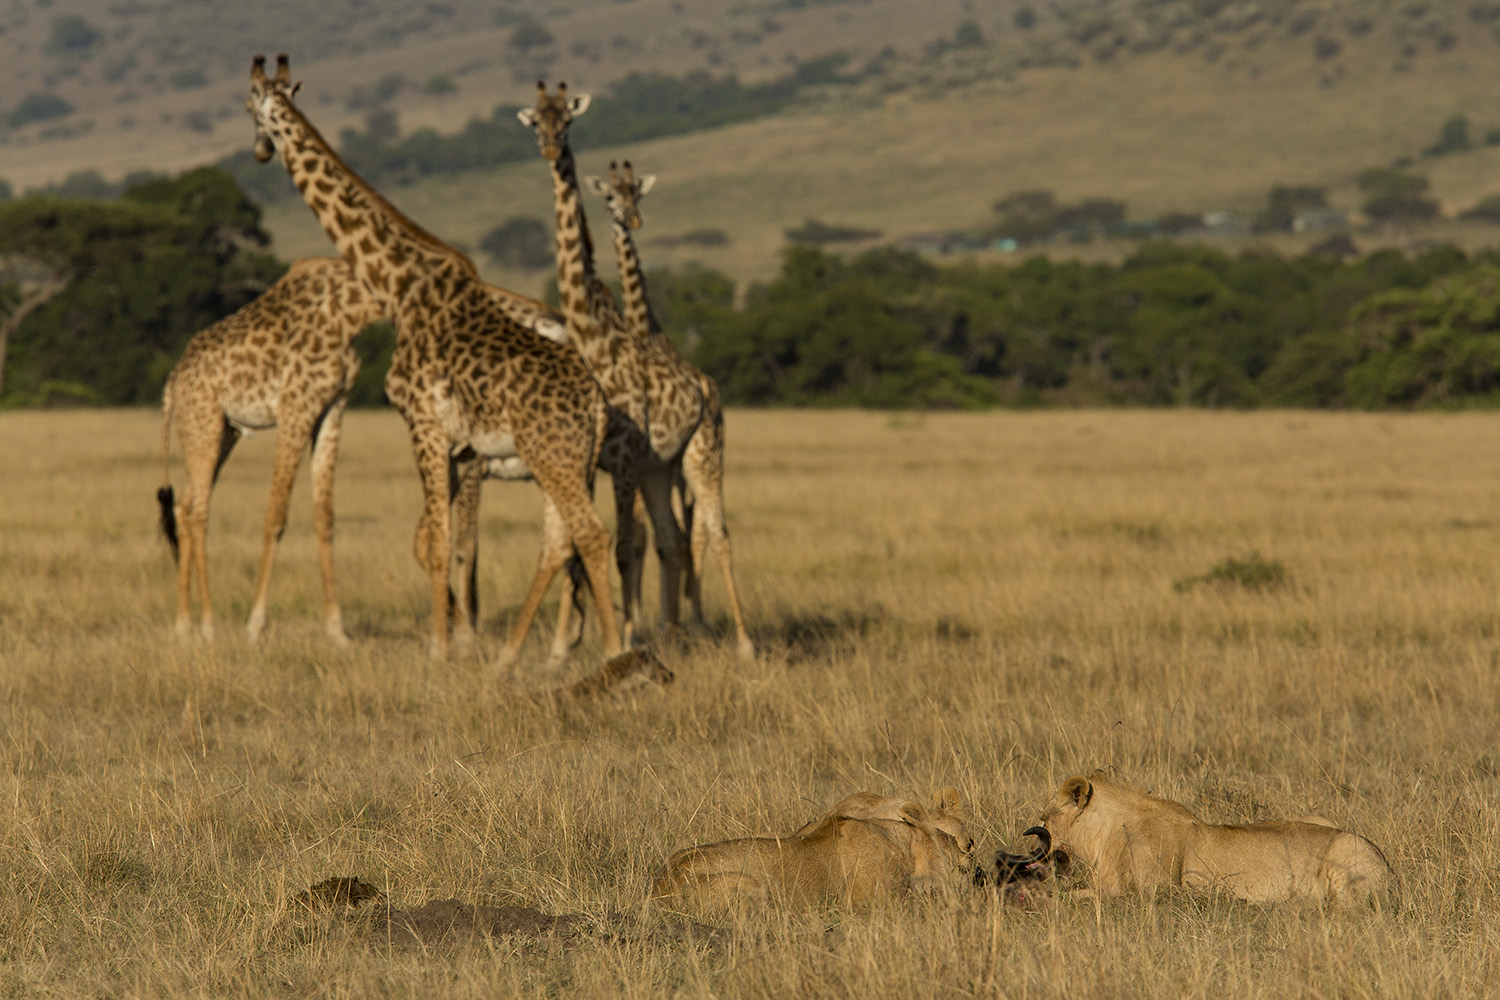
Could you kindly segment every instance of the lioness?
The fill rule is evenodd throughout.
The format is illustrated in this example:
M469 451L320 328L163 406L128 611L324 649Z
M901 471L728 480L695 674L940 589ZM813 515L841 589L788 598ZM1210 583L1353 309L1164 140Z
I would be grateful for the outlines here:
M974 844L956 810L959 804L956 789L939 790L930 808L914 800L859 793L846 798L820 817L786 836L737 839L689 848L675 853L653 883L652 897L665 903L700 910L723 910L776 901L799 905L828 898L857 906L894 892L937 887L945 874L964 863Z
M1086 866L1092 878L1092 890L1106 895L1145 890L1159 885L1223 891L1250 902L1279 902L1293 899L1353 902L1387 896L1395 890L1395 877L1380 850L1367 839L1337 829L1323 819L1214 826L1200 821L1182 804L1157 798L1096 771L1090 775L1069 777L1043 812L1042 821L1054 848Z

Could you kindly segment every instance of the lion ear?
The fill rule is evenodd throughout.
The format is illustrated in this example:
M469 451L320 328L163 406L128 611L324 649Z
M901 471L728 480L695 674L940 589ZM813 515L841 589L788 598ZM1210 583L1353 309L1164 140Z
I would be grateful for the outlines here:
M923 826L927 824L927 811L921 803L914 800L908 800L901 803L897 810L897 814L902 822L912 826Z
M961 803L961 799L958 790L951 786L945 786L935 793L933 799L934 805L937 809L945 811L952 811L957 809Z
M1092 783L1088 779L1081 776L1076 776L1067 780L1062 789L1063 795L1072 799L1075 805L1080 809L1086 806L1092 797L1093 791Z

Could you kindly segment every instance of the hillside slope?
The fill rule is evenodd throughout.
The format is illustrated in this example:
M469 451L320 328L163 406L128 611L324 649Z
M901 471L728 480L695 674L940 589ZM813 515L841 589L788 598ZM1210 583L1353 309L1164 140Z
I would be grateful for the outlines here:
M1105 65L1030 70L1011 81L976 82L941 97L906 91L871 102L828 103L764 121L621 147L578 150L582 172L601 173L612 159L628 159L660 179L644 206L643 253L652 265L699 260L743 280L764 278L776 270L785 230L810 218L879 231L886 237L942 228L976 228L993 219L992 202L1015 190L1050 188L1062 202L1100 195L1125 200L1134 219L1173 211L1254 210L1274 183L1326 187L1332 203L1351 212L1362 202L1355 180L1362 170L1408 157L1433 181L1433 191L1450 216L1500 189L1500 147L1481 144L1471 151L1427 160L1419 155L1449 115L1467 114L1478 129L1500 126L1500 61L1468 57L1462 42L1450 57L1394 74L1378 61L1346 57L1340 81L1321 86L1318 67L1296 57L1250 69L1206 64L1199 57L1157 54ZM389 192L397 203L444 238L472 248L487 229L514 215L550 219L550 186L540 160L422 182ZM328 252L306 208L294 200L272 206L266 220L281 252L292 255ZM492 278L537 291L547 274L492 271ZM722 229L730 242L707 248L677 238L702 229ZM1493 231L1447 225L1442 237L1489 241ZM609 246L601 208L591 205L599 245Z
M177 0L57 0L0 12L0 112L0 176L20 192L90 169L114 179L139 170L175 171L249 148L250 128L241 111L249 54L289 49L308 113L330 138L384 111L384 127L454 130L502 105L528 102L538 74L598 93L631 71L736 73L747 80L783 75L794 63L833 51L848 52L852 83L819 89L776 118L628 146L578 150L584 172L601 172L612 158L629 158L662 180L647 204L642 246L650 264L700 260L746 281L774 273L786 229L810 218L897 235L923 230L982 227L995 200L1013 191L1045 187L1066 201L1095 196L1124 200L1131 217L1256 207L1276 182L1324 187L1341 209L1359 207L1355 178L1365 168L1411 159L1450 214L1500 189L1499 148L1481 139L1499 128L1500 3L1446 0L1415 4L1378 0L1112 0L1042 4L1005 0L978 10L966 0L773 0L752 5L733 0L582 0L565 10L527 1L501 7L469 0L411 6L389 0L337 0L314 7L276 0L242 12ZM511 216L551 217L546 172L535 162L432 179L386 192L434 232L470 248L490 228ZM290 256L329 252L304 208L288 201L268 210L279 253ZM1470 119L1475 149L1430 160L1419 153L1455 114ZM13 120L27 95L50 93L76 110L25 124ZM526 291L540 289L546 274L490 272ZM728 242L708 247L678 238L707 229L722 231ZM1489 241L1482 229L1456 233L1464 240Z

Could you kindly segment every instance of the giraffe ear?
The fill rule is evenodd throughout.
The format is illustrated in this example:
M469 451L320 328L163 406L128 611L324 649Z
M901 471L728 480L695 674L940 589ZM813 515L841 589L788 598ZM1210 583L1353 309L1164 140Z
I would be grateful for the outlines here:
M597 176L590 175L585 178L585 182L591 190L603 197L608 198L610 193L609 187L602 179Z
M588 94L580 94L571 99L569 103L569 109L572 117L577 117L583 114L589 106L591 101L591 96Z
M639 178L638 185L638 196L643 196L651 190L656 180L656 175L645 175Z
M521 108L516 113L518 120L524 125L528 127L534 127L537 120L535 110L530 108Z

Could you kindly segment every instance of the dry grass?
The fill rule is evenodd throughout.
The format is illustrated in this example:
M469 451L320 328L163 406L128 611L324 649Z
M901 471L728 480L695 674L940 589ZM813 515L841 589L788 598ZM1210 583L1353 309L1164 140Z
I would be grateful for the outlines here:
M1491 461L1495 417L1125 412L916 416L851 413L732 413L728 504L761 660L747 667L732 658L718 581L708 582L713 632L668 652L677 685L557 714L528 699L546 645L539 635L517 680L497 684L477 662L427 663L422 652L423 583L409 553L419 494L399 419L389 413L350 416L339 485L339 560L354 649L340 654L322 642L305 482L282 551L265 647L248 649L237 631L248 609L271 453L263 437L232 458L215 499L210 552L224 629L216 645L171 643L171 561L153 533L157 417L137 412L6 414L0 421L0 791L8 804L0 821L0 992L8 995L427 996L1480 996L1500 984L1496 665L1500 473ZM952 783L973 803L974 830L987 850L1012 842L1064 775L1108 766L1219 821L1320 813L1380 843L1404 881L1404 908L1380 915L1266 908L1172 895L1021 913L969 896L898 901L870 912L771 914L715 944L655 932L398 948L332 926L296 924L282 909L294 892L331 875L361 875L406 907L445 897L586 915L618 930L668 852L690 842L788 828L855 788L921 793ZM538 538L532 487L488 489L482 587L492 643L521 597ZM1251 552L1285 567L1283 585L1256 591L1225 582L1172 586Z

